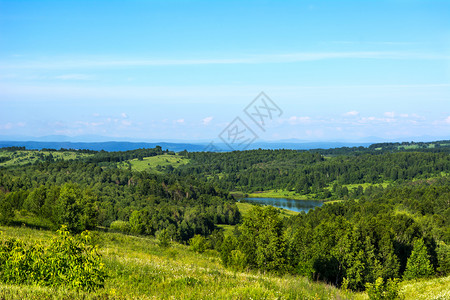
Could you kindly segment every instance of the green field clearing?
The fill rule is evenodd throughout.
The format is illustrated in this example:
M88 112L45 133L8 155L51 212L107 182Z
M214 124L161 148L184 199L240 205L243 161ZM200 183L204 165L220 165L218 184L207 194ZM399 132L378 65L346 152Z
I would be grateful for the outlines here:
M389 182L385 181L385 182L378 184L367 183L355 184L349 184L343 185L343 187L347 187L348 191L353 190L358 188L358 186L362 186L364 190L370 186L377 186L381 185L384 188L388 187L391 182ZM331 186L328 188L332 188L332 184Z
M293 191L281 190L269 190L267 191L261 191L250 193L248 193L248 197L251 198L265 197L272 198L284 198L298 200L309 200L309 198L308 197L304 195L300 195Z
M250 203L237 202L236 204L242 216L247 216L250 210L256 206ZM280 211L281 215L282 216L286 217L295 215L300 214L297 212L280 208L276 208Z
M61 159L64 160L75 160L84 158L94 155L92 154L88 154L71 151L50 151L24 150L26 151L21 150L19 151L0 151L0 159L4 157L11 158L8 160L0 163L0 167L7 167L23 165L28 164L32 164L40 160L43 160L43 157L47 157L51 155L55 160Z
M150 157L146 157L141 160L135 159L124 162L118 163L118 168L128 168L130 162L131 165L131 169L135 171L148 171L160 173L166 168L170 166L176 168L182 165L187 164L190 160L178 155L171 155L166 154L160 155Z

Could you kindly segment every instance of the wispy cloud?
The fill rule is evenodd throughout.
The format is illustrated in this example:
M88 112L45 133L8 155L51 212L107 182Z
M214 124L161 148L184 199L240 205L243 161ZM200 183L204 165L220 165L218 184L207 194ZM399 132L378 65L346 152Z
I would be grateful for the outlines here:
M65 80L93 80L94 78L93 76L85 74L65 74L63 75L55 76L56 79Z
M26 125L26 123L24 122L18 122L16 123L8 122L4 124L0 124L0 130L9 130L20 127L25 127Z
M343 116L358 116L359 114L359 112L354 110L352 111L350 111L343 114Z
M323 43L330 44L334 44L353 45L391 45L395 46L408 45L416 45L417 43L412 42L392 41L333 41L331 42L325 42Z
M213 117L211 116L209 117L205 117L207 118L202 119L202 124L204 125L208 125L213 119Z
M5 69L88 69L124 67L178 66L187 65L203 65L226 64L254 64L277 63L293 63L297 62L342 59L392 59L396 60L403 59L428 60L450 60L450 55L438 53L407 52L391 51L353 51L351 52L307 52L255 55L227 58L174 59L160 58L156 59L146 58L135 59L125 58L115 58L105 59L101 57L80 58L68 59L55 59L51 61L43 62L40 59L35 61L23 61L19 63L11 63L7 61L0 62L0 68ZM57 79L70 80L93 80L91 76L84 74L67 74L58 76Z
M287 119L287 122L292 125L302 124L309 123L312 121L310 117L308 116L291 116L291 117Z

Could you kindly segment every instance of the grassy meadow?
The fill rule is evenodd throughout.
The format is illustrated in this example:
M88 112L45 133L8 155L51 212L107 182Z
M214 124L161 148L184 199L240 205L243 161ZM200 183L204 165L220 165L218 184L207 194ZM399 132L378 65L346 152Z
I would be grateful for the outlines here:
M296 191L278 190L268 190L266 191L259 191L251 193L245 194L250 198L266 197L271 198L285 198L297 200L307 200L311 199L309 198L305 195L300 195L295 192Z
M193 252L188 246L175 243L166 248L160 248L156 239L125 235L117 233L96 232L95 237L109 275L103 288L91 293L64 288L54 288L29 285L12 285L0 283L0 299L368 299L367 294L344 291L324 283L310 281L304 277L289 275L280 276L250 271L238 272L222 267L217 251L208 250L201 254ZM415 281L407 281L400 284L400 296L404 299L432 299L441 300L450 299L450 277ZM57 234L52 231L38 230L25 227L11 227L1 226L0 231L0 239L17 238L29 243L39 242L46 243Z
M118 163L118 167L123 168L128 168L131 164L131 169L134 171L148 171L152 172L161 173L166 168L170 166L176 168L189 162L190 160L178 155L173 155L163 154L165 155L160 155L149 157L144 157L142 161L137 159L129 160L124 162Z
M60 151L62 152L54 151L46 151L28 150L24 151L20 150L15 152L7 151L0 151L0 167L7 167L24 165L28 164L32 164L38 161L42 161L46 157L52 156L56 160L76 160L94 155L92 154L80 153L72 151ZM9 159L2 162L2 158L5 159Z
M245 272L237 272L224 268L221 264L217 252L211 250L201 254L191 251L188 246L174 243L168 248L159 248L156 239L122 235L118 233L97 232L95 241L99 244L103 257L103 261L108 271L108 277L104 288L92 293L80 292L64 288L51 288L35 286L24 286L0 284L0 299L364 299L364 294L345 292L327 284L312 282L303 277L289 275L283 276L277 276L249 271ZM4 240L11 237L18 238L29 243L40 241L46 244L56 233L22 227L0 227L0 239Z

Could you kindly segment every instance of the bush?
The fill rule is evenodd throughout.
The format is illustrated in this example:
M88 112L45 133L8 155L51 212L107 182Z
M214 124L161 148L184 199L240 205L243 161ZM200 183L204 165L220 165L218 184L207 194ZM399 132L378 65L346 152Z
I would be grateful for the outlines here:
M123 233L128 234L130 231L130 226L128 222L120 220L116 220L118 221L113 221L110 225L110 229L111 231Z
M439 267L438 268L438 272L439 272L441 276L445 276L450 275L450 245L445 244L444 242L440 241L437 248L436 248L438 263Z
M210 248L210 244L208 240L204 237L200 235L196 235L188 241L190 245L192 250L199 253L203 253L205 250Z
M168 230L164 229L162 229L156 233L157 241L158 245L162 248L166 248L170 246L170 240L171 242L170 236Z
M379 277L373 284L369 283L366 284L366 291L368 295L370 300L390 300L399 298L398 291L399 293L398 280L396 279L394 280L388 279L385 284L383 278Z
M47 248L38 243L29 247L20 240L12 239L3 242L0 246L0 281L5 283L14 284L35 284L45 286L64 286L87 291L92 291L104 286L104 281L106 278L106 273L99 253L97 247L91 244L91 234L85 230L78 238L71 236L67 228L63 226L58 232L58 237L54 238Z
M8 199L0 190L0 224L9 225L14 217L15 216L13 204L11 203L11 199Z

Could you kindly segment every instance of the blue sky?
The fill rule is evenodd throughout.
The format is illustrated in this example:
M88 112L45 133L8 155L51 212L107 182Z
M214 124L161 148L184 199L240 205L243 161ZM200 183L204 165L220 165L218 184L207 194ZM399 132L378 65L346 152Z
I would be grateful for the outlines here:
M148 140L214 140L234 118L239 116L264 140L294 139L309 140L364 140L373 136L394 140L433 138L450 138L450 1L137 1L0 1L0 136L19 136L36 137L50 135L84 136L99 135L113 139ZM283 114L274 118L260 131L242 111L262 90L282 109Z

